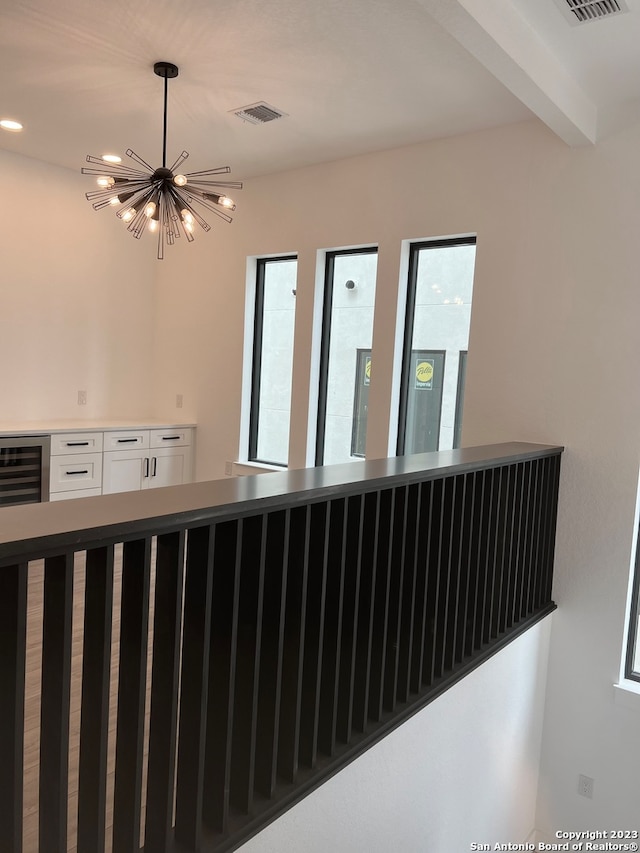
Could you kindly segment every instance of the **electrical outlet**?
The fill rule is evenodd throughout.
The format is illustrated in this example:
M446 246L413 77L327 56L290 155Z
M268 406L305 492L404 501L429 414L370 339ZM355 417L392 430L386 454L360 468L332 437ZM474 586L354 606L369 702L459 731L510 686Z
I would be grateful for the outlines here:
M224 468L226 477L227 476L233 476L233 462L230 461L226 461Z
M79 390L78 393L78 405L86 405L87 403L87 394L86 390Z
M181 394L176 394L176 408L182 408L183 406L183 395Z
M580 774L578 780L578 794L584 797L591 799L593 798L594 786L594 779L590 777Z

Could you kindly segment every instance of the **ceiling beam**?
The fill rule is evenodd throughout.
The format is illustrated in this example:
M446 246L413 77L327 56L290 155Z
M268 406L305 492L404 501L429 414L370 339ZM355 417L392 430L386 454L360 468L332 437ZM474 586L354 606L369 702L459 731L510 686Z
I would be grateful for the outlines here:
M555 133L568 144L572 146L591 144L596 142L597 110L594 104L509 0L418 0L419 4L454 38Z

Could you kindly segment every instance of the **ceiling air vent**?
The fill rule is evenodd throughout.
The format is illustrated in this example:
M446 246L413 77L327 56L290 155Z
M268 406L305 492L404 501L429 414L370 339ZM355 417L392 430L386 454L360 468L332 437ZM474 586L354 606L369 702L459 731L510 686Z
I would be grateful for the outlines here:
M287 116L287 114L275 108L264 102L259 102L248 106L230 111L235 115L247 122L255 124L260 124L265 123Z
M572 25L577 25L628 12L629 11L627 6L625 0L556 0L557 5Z

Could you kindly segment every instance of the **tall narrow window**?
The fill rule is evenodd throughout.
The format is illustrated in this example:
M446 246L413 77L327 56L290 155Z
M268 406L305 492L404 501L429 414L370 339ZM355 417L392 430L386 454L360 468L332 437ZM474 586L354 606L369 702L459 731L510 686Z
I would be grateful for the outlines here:
M297 265L296 257L258 258L257 268L252 381L248 460L283 466L288 464L291 393Z
M410 252L400 403L397 452L401 455L440 449L450 449L460 444L462 401L471 310L476 237L465 237L412 244Z
M316 456L316 465L345 462L363 456L366 440L368 393L372 362L370 354L372 342L377 263L377 249L366 248L328 253L326 258Z
M630 618L628 636L628 641L625 664L625 678L640 683L640 609L639 605L640 589L640 570L636 562L635 574L632 594Z

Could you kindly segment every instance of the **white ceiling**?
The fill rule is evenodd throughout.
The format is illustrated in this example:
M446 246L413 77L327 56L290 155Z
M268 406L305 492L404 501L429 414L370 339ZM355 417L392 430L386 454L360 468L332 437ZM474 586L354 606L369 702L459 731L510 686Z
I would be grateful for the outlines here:
M130 147L154 166L161 164L162 80L153 74L153 62L164 59L180 66L180 76L169 83L168 163L184 149L191 153L188 171L230 164L237 179L523 120L535 113L569 144L588 144L603 133L603 117L621 107L630 115L640 112L640 0L627 0L629 13L572 28L552 0L245 0L4 0L0 3L0 118L17 118L26 128L19 134L0 131L0 147L78 170L87 154L121 153ZM287 113L288 117L263 125L246 124L229 112L261 100Z

